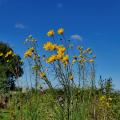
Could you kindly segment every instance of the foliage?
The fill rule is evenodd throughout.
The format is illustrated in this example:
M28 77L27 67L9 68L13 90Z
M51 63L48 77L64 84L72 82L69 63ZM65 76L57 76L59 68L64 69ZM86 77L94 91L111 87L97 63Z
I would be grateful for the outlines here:
M13 50L6 44L1 42L0 45L0 72L1 70L0 75L0 82L1 82L0 86L3 87L4 85L4 90L6 89L7 92L8 90L9 89L15 89L15 79L17 79L17 78L22 76L23 72L23 67L22 69L23 62L21 60L20 56L15 54Z

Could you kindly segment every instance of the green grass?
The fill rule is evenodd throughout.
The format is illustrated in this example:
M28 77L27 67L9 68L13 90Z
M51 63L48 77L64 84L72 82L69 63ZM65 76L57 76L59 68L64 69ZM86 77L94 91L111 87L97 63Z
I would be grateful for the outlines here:
M6 109L1 109L0 112L0 120L62 120L67 120L67 118L65 116L66 108L64 108L64 113L63 112L56 99L56 97L53 97L51 93L49 92L44 93L46 94L35 94L34 92L30 92L26 94L23 94L18 92L17 94L11 97L9 101L8 108ZM84 100L84 102L80 100L77 104L77 110L73 108L72 107L71 115L72 113L70 120L93 120L92 115L93 117L93 110L91 106L92 106L93 98L89 99L88 100L87 93ZM115 95L115 92L112 96L114 97L112 104L112 106L113 106L111 110L113 112L109 113L114 117L114 120L119 120L120 118L120 94ZM73 104L76 104L75 100ZM95 114L98 114L99 116L99 112ZM112 119L108 119L106 120L110 120ZM81 96L78 97L81 98ZM62 114L65 114L63 115L62 117ZM97 120L102 120L100 119L99 119ZM96 108L97 110L97 105ZM63 118L64 115L64 118L64 119Z

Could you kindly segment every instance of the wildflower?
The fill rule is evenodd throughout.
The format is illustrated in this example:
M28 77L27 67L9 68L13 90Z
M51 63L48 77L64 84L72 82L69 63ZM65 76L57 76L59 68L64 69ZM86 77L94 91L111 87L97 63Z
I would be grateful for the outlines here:
M67 49L63 46L57 46L57 51L58 49L57 53L59 54L60 53L64 53L66 50Z
M0 53L0 56L3 56L3 53Z
M69 56L67 55L63 57L62 61L63 63L68 64L69 62Z
M100 101L105 101L106 97L107 96L101 96L100 99Z
M63 57L63 61L69 61L69 56L67 55Z
M63 28L59 28L61 29L58 29L58 34L61 35L64 33L64 29Z
M49 58L47 58L46 62L49 63L54 62L56 59L56 55L54 55L50 56Z
M46 45L45 43L43 48L46 50L52 50L50 51L55 50L56 46L57 45L52 44L51 42L47 42Z
M64 54L62 53L61 55L60 53L56 55L56 58L59 60L63 58Z
M107 96L103 95L104 96L100 96L99 101L99 107L103 108L101 109L106 109L111 108L111 101L109 101L113 99L109 98L111 99L107 98Z
M48 30L47 36L49 37L54 35L54 30L50 30L49 32Z
M31 57L34 51L34 50L33 46L32 48L30 48L24 53L24 57L27 58L27 57Z
M43 71L41 74L40 72L40 77L43 78L47 77L46 76L46 75Z

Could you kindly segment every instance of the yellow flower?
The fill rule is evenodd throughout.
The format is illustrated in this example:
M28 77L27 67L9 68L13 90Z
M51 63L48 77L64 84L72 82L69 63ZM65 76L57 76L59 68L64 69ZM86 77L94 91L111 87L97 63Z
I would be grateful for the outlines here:
M64 33L64 29L63 28L59 28L61 29L58 29L58 34L61 35Z
M57 51L58 49L57 53L59 54L60 52L60 54L65 52L66 50L67 49L63 46L57 46Z
M3 53L0 53L0 56L3 56Z
M88 60L92 63L95 61L92 59Z
M62 61L63 63L68 64L69 62L69 56L67 55L63 57Z
M49 32L48 30L47 36L49 37L54 35L54 30L50 30Z
M54 62L56 59L56 55L54 55L50 56L49 58L47 58L46 62L49 63Z
M29 48L24 54L24 56L25 58L30 57L33 55L34 50L33 46L32 48Z
M56 46L57 45L55 45L50 42L46 42L48 43L44 44L43 48L46 50L52 50L50 51L55 50Z
M112 98L107 98L107 96L103 95L104 96L100 96L99 99L99 105L102 109L106 109L111 108L111 102Z
M63 57L63 61L69 61L69 56L67 55Z
M62 52L61 54L57 54L56 57L58 60L62 59L64 55Z
M100 99L100 101L105 101L106 100L106 96L101 96Z
M41 74L40 72L40 77L43 78L47 77L46 76L46 75L43 71Z

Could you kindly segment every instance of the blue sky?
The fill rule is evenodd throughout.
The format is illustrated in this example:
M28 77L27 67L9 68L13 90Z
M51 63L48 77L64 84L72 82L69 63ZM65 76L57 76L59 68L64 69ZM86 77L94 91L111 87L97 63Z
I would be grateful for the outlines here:
M120 81L120 0L0 0L0 40L9 43L13 47L16 52L22 56L25 49L23 43L25 39L29 34L34 34L32 35L41 41L38 42L43 43L47 40L45 34L50 28L56 29L60 27L64 27L66 32L67 36L75 35L79 35L83 38L82 42L87 46L93 48L97 56L96 65L96 70L97 74L96 79L99 79L99 75L102 75L103 77L107 77L111 76L113 78L113 82L115 86L115 88L120 89L119 81Z

